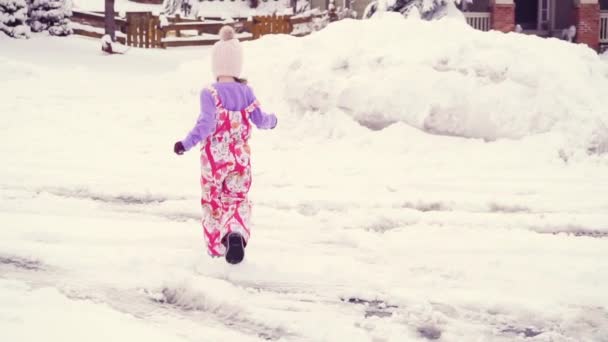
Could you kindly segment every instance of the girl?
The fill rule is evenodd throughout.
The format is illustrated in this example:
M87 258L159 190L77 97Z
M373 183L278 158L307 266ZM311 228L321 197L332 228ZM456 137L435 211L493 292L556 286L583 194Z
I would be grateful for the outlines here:
M179 156L201 142L201 179L202 197L201 201L203 213L202 222L208 253L213 257L225 256L227 262L233 264L241 262L244 257L244 249L250 236L250 217L251 207L247 197L251 183L250 150L248 142L251 132L251 122L260 129L273 129L277 123L276 115L262 112L252 90L241 77L243 54L241 44L235 37L235 31L231 26L225 26L220 31L220 40L212 48L212 70L217 82L201 92L200 98L201 110L196 124L184 140L175 143L174 152Z

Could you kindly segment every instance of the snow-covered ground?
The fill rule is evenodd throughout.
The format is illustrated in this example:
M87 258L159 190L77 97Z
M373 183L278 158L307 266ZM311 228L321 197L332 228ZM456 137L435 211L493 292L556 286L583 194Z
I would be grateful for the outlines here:
M173 143L184 136L196 119L198 92L210 80L208 49L130 50L126 55L102 56L97 39L37 37L24 41L0 36L0 260L0 341L8 341L366 341L608 341L608 156L606 150L608 64L586 48L514 34L482 33L448 21L429 23L387 19L380 21L342 21L306 38L279 36L246 43L246 73L264 107L280 116L276 131L255 131L252 139L254 230L245 262L235 267L206 256L199 222L198 156L195 150L179 158L172 153Z

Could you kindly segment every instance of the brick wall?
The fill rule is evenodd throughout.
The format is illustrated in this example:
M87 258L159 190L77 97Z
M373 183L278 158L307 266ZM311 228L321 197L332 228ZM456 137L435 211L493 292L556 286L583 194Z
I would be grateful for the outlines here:
M578 43L582 43L586 44L592 48L598 50L599 48L599 32L600 10L600 6L597 4L579 4L574 10L575 21L577 30L576 41Z
M510 32L514 30L515 26L515 4L494 4L491 15L492 19L492 26L494 30L505 32Z

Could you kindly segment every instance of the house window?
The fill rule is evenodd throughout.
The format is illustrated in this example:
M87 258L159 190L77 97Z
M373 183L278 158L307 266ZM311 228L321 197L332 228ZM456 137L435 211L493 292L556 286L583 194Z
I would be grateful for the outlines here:
M600 0L599 3L600 1L600 6L601 10L608 10L608 0Z

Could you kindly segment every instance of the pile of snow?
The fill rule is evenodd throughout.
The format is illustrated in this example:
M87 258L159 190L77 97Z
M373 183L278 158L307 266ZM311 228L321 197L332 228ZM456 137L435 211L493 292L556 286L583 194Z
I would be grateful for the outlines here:
M124 45L123 45L116 41L113 41L110 35L106 34L101 37L101 50L107 53L113 54L116 53L123 54L130 48ZM118 33L117 36L119 36ZM121 32L116 32L119 33Z
M271 79L276 96L286 101L290 112L300 115L311 113L322 115L348 115L364 126L376 130L401 122L429 133L481 139L492 141L503 138L517 139L543 133L554 132L561 134L568 140L567 145L592 152L606 152L608 141L608 96L604 93L608 87L608 64L603 62L594 51L582 45L575 45L555 39L546 39L513 33L483 32L475 30L460 22L448 19L432 22L420 20L405 20L400 15L388 13L380 20L355 21L345 20L333 24L321 32L304 38L295 38L284 36L267 37L249 46L248 54L260 57L248 65L248 76L253 81Z

